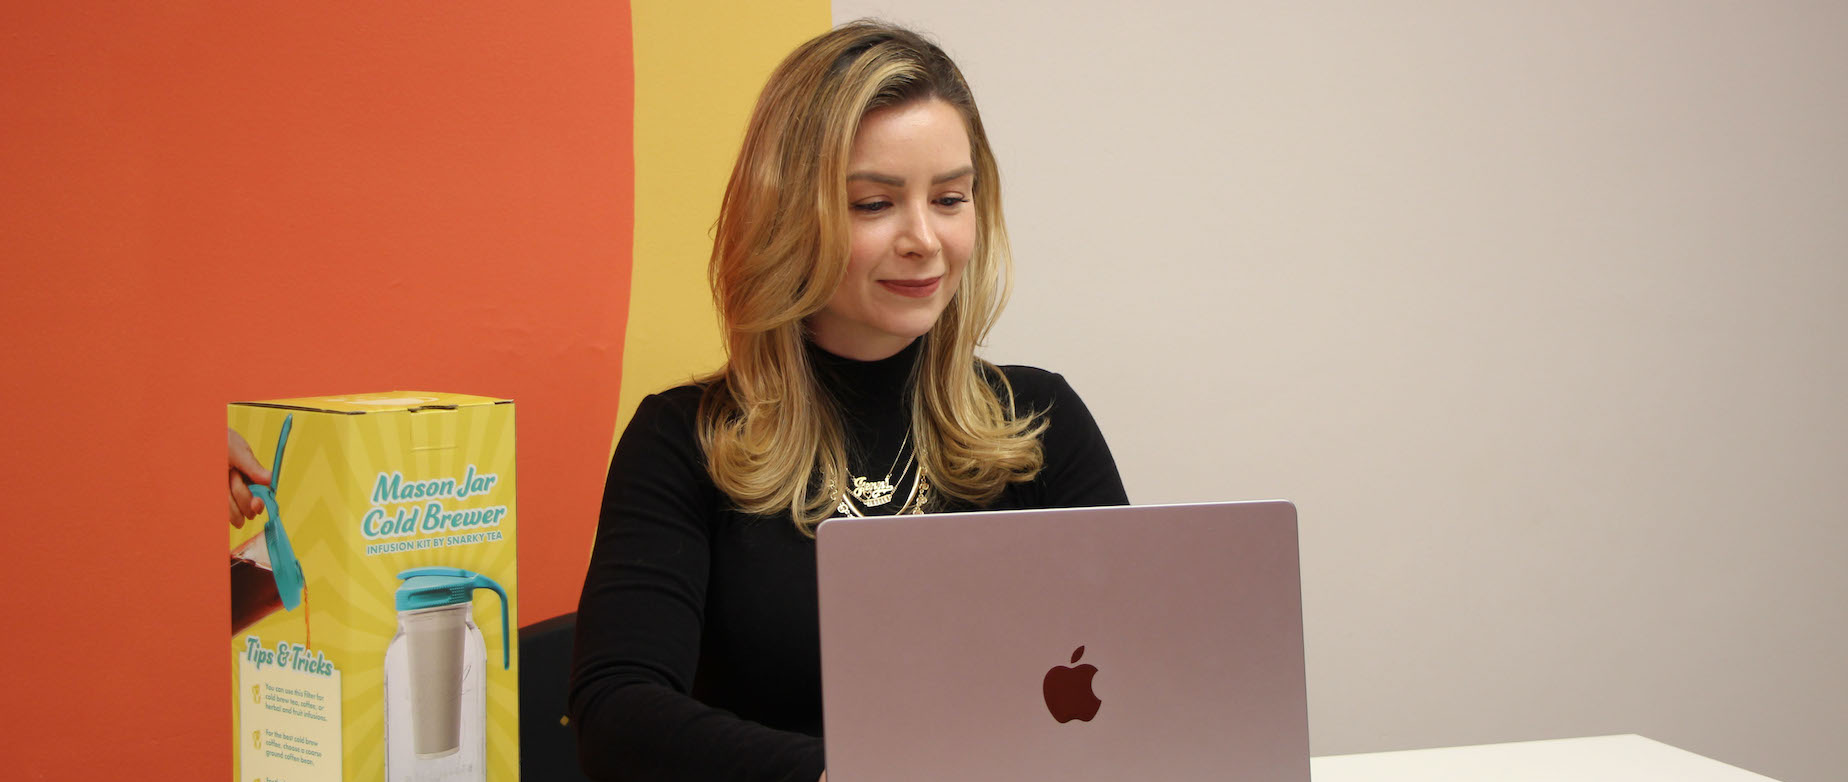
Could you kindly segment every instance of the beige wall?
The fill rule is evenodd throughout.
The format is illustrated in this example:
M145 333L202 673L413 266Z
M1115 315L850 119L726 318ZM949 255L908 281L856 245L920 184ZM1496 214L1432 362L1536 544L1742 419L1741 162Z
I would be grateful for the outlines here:
M936 33L970 73L1003 165L1021 289L989 355L1064 371L1097 411L1139 503L1288 496L1300 503L1313 751L1322 754L1621 732L1640 733L1790 782L1834 780L1848 763L1848 523L1848 218L1848 7L1838 3L1638 2L1171 3L1138 10L1107 2L834 2L837 21L877 13Z

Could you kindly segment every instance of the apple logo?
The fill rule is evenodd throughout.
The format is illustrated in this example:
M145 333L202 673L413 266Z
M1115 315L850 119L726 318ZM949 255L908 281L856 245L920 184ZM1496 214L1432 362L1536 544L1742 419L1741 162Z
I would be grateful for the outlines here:
M1098 670L1094 665L1085 664L1073 667L1055 666L1046 673L1043 682L1043 691L1046 704L1053 717L1061 724L1074 720L1091 721L1099 711L1101 700L1093 693L1092 682ZM1084 652L1084 646L1079 646L1072 655L1070 661L1076 664Z

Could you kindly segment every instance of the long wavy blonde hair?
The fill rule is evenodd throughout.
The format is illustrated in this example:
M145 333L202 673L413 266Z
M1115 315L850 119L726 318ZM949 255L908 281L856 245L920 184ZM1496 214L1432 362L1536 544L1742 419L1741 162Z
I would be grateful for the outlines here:
M956 108L966 124L975 174L972 198L978 234L957 291L927 336L911 396L911 428L917 456L936 493L977 506L993 501L1009 483L1031 480L1044 464L1039 437L1045 426L1034 411L1018 411L1003 373L973 354L998 318L1012 286L1012 266L1001 207L998 170L971 93L962 73L940 48L912 31L863 19L807 41L779 64L757 102L721 207L708 274L727 343L728 364L707 379L699 416L699 434L712 479L744 512L766 515L788 512L805 535L834 511L838 488L848 485L847 446L839 412L817 379L805 348L804 321L825 307L846 274L850 243L846 175L851 148L862 118L871 111L937 98Z

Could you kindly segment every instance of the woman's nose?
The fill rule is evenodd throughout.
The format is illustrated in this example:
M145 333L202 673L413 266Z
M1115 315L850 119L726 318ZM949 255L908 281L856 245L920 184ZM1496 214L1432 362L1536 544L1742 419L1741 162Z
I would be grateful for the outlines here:
M931 223L927 205L920 207L909 211L906 221L896 240L896 249L901 256L927 258L935 256L941 249L941 241Z

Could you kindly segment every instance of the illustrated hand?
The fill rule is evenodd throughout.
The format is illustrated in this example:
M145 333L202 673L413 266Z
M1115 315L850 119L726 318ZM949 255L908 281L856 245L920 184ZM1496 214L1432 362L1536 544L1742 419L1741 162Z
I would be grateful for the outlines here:
M232 525L241 528L246 520L253 518L264 510L263 502L251 493L248 486L252 484L271 485L272 477L270 471L261 465L245 440L234 430L228 428L229 520Z

